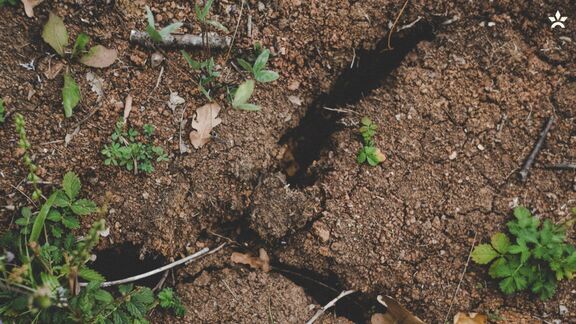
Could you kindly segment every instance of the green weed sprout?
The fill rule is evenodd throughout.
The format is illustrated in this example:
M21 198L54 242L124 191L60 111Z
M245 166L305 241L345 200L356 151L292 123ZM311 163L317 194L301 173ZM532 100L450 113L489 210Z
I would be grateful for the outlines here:
M154 16L149 7L145 6L146 14L148 24L146 30L146 31L154 43L160 43L167 37L182 26L184 24L180 22L173 23L159 30L155 29L155 21Z
M253 65L245 60L240 58L236 61L247 71L251 73L254 77L256 81L263 83L271 82L276 80L279 78L279 74L277 72L269 70L265 70L265 68L269 59L270 52L268 49L264 49L259 55L256 59Z
M533 216L527 208L520 206L514 209L515 219L507 223L508 231L512 236L513 242L508 235L499 232L492 235L490 244L481 244L475 247L471 255L473 261L482 265L490 265L488 272L491 278L499 280L499 289L506 294L510 294L521 291L528 290L536 294L543 300L548 300L555 294L557 283L564 279L573 279L576 271L576 250L574 246L566 243L565 227L554 224L547 219L541 224L539 219Z
M105 146L101 153L105 156L104 165L110 165L123 166L129 171L133 171L136 175L139 170L148 173L154 172L153 161L157 162L168 161L168 157L162 148L151 144L154 127L151 125L144 125L144 142L139 141L138 138L142 138L139 132L130 127L126 132L124 120L120 119L116 124L115 130L111 137L111 144Z
M1 97L0 99L0 124L3 124L5 121L5 117L6 113L3 99Z
M186 51L182 50L181 52L184 58L192 70L199 71L200 75L198 81L198 85L199 89L205 96L208 100L212 100L210 93L211 93L211 87L212 83L216 82L217 78L220 76L220 72L215 70L215 63L212 57L204 61L197 61L193 59Z
M31 146L27 138L25 126L26 126L25 119L21 114L17 113L15 116L15 125L16 131L19 137L18 144L19 149L23 152L23 160L24 164L28 169L27 180L32 183L34 190L31 196L32 200L37 201L42 195L41 189L37 186L40 179L36 173L38 169L37 165L33 163L33 162L29 153L29 150Z
M224 32L228 32L228 29L218 21L207 19L209 13L213 3L213 0L206 0L203 7L200 6L198 2L195 2L195 11L196 17L202 26L203 32L203 35L205 30L205 25L210 25Z
M376 166L381 163L386 159L385 155L376 147L373 139L376 133L377 125L372 122L368 117L363 117L361 121L362 125L360 129L361 134L363 139L363 146L358 153L357 157L357 161L360 165L366 162L371 166Z

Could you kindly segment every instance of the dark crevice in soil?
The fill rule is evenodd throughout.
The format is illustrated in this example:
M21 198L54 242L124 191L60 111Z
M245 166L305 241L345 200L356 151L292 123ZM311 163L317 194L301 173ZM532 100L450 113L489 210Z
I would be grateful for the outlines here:
M140 258L141 247L127 243L118 245L96 252L97 260L88 266L104 276L109 281L122 279L147 272L163 266L167 263L165 257L159 254L151 254L145 255L143 259ZM158 283L162 276L162 273L134 282L135 285L146 286L152 288Z
M394 49L387 51L387 38L382 39L373 50L357 50L355 60L349 64L352 68L347 69L338 77L329 93L322 94L313 101L299 125L289 131L280 139L279 144L288 146L283 165L289 183L293 186L301 188L314 184L318 178L318 171L311 171L310 167L331 144L330 136L339 129L338 122L343 116L340 112L325 109L325 107L336 108L354 104L375 89L399 66L406 55L421 41L434 39L434 32L433 27L430 23L422 22L417 24L407 32L393 38Z

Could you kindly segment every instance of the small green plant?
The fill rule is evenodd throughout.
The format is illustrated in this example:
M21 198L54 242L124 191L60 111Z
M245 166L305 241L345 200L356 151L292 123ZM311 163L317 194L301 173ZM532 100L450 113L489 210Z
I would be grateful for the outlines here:
M167 161L168 157L162 148L151 144L152 138L154 131L154 126L146 124L143 128L143 138L146 142L141 142L137 140L142 138L139 132L132 128L125 130L125 124L122 118L116 124L115 130L111 137L111 144L105 146L101 153L105 156L104 165L124 166L127 170L132 171L137 174L139 170L148 173L154 172L153 159L157 162Z
M253 65L245 60L240 58L236 61L247 71L251 73L254 77L256 81L263 83L275 81L279 78L279 74L277 72L269 70L265 70L269 58L270 52L268 49L264 49L258 56L255 61Z
M3 124L5 121L5 115L6 113L3 99L1 97L0 99L0 124Z
M183 25L184 24L180 22L176 22L169 25L158 31L155 27L155 21L154 16L149 7L145 6L146 14L148 24L146 30L147 33L152 41L156 43L160 43L167 37Z
M34 201L38 200L42 195L42 193L38 185L39 177L36 173L38 169L37 165L33 163L30 155L29 150L31 146L27 138L26 131L25 127L26 127L25 119L21 114L17 113L15 116L15 125L16 131L19 137L18 146L21 151L24 164L28 169L27 180L32 183L34 190L31 197Z
M61 189L54 190L38 212L34 214L29 206L22 209L22 217L15 222L19 230L5 232L0 238L0 318L9 323L146 323L147 313L158 305L174 310L178 314L183 315L184 308L175 295L167 290L156 298L150 288L142 287L135 287L131 284L121 285L116 292L103 289L100 285L106 280L103 276L89 267L94 249L99 241L100 233L105 230L104 220L96 221L86 234L77 239L70 230L78 227L75 220L70 227L63 219L72 215L86 215L97 211L96 204L89 200L79 198L81 183L76 174L69 172L64 176ZM57 227L61 221L64 226L62 233L45 229Z
M262 108L254 104L248 103L249 100L254 90L255 84L254 80L247 80L242 83L234 92L232 103L233 108L249 111L258 111Z
M376 147L373 139L376 133L377 125L372 122L368 117L363 117L361 121L362 125L360 128L360 132L362 136L363 140L363 146L358 153L357 158L357 162L360 164L367 162L370 166L376 166L384 161L385 161L385 155Z
M81 32L76 39L69 57L87 66L97 68L104 68L113 64L117 57L117 51L113 49L108 49L100 44L92 47L86 52L87 46L90 41L89 36ZM48 20L43 28L42 36L43 40L53 48L57 54L64 58L67 56L67 48L69 44L69 35L62 19L54 13L50 12ZM71 73L67 72L64 75L64 85L62 89L62 100L64 109L65 117L70 118L73 113L73 109L77 106L81 99L81 93L79 87Z
M195 1L195 11L196 17L201 24L203 33L204 35L206 30L205 26L210 25L224 32L228 32L228 29L218 21L214 20L207 19L209 13L213 4L213 0L206 0L202 8L199 3Z
M491 238L491 244L479 244L473 251L471 257L476 263L484 265L491 264L488 272L491 278L500 280L499 285L501 291L506 294L510 294L528 289L539 296L543 300L548 300L555 294L557 283L564 279L573 279L576 268L576 248L566 242L565 227L554 224L546 219L542 224L538 218L534 217L526 207L515 207L514 212L515 219L507 223L508 230L513 237L514 243L505 233L495 233Z
M197 61L193 59L186 51L182 50L181 52L184 58L192 69L200 72L198 83L199 90L203 93L208 100L212 100L211 96L212 88L217 79L221 74L215 70L215 63L212 57L204 61Z
M158 298L160 306L165 309L171 309L176 316L182 317L185 313L185 309L183 305L179 299L171 288L163 288L158 294Z

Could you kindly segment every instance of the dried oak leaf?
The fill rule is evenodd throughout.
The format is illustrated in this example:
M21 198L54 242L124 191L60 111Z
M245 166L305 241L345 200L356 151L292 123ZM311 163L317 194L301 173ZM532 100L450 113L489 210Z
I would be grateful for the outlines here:
M455 315L453 323L456 324L486 324L488 321L487 316L485 315L480 314L476 313L469 313L467 314L465 313L460 312Z
M189 137L191 142L195 149L197 149L201 147L208 142L211 137L210 133L213 128L220 124L222 120L219 118L217 116L221 108L218 104L214 103L210 103L196 109L196 113L195 117L192 121L191 125L194 130L190 132Z
M34 17L34 11L33 11L36 6L43 2L43 0L21 0L24 6L25 12L28 17Z
M381 304L387 308L387 313L383 315L381 314L376 314L375 313L376 317L372 316L372 324L386 324L390 323L405 324L424 324L424 322L414 315L395 300L389 296L377 295L377 301Z
M118 54L117 50L113 49L109 49L101 45L96 45L89 50L85 55L80 58L80 62L85 65L91 67L100 68L104 68L109 66L113 64L117 58Z
M252 268L257 270L259 269L265 272L269 272L270 270L269 257L265 250L261 248L259 251L259 256L257 257L246 254L236 252L232 253L231 257L231 261L235 263L245 264L250 266Z

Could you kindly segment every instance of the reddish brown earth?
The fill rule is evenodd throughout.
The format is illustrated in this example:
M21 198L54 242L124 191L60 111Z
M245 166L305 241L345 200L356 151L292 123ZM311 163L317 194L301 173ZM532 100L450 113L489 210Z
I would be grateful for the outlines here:
M152 68L149 62L151 50L128 44L130 29L144 29L144 1L119 1L106 5L99 1L46 1L36 9L36 18L26 18L21 7L0 8L0 96L6 100L9 117L0 128L0 206L22 207L30 203L17 191L30 192L30 186L21 183L27 173L16 154L16 137L11 116L17 111L25 116L34 160L41 168L42 180L57 184L67 170L81 175L84 195L110 207L105 217L112 233L100 249L128 242L141 246L141 254L176 259L207 246L212 248L225 241L233 242L223 250L177 271L173 281L188 309L185 322L302 323L317 311L310 304L323 304L345 289L360 290L354 303L349 301L336 312L353 320L370 318L377 294L391 295L426 322L437 323L457 311L518 313L532 320L576 322L575 282L562 283L555 298L544 303L527 294L505 297L483 268L470 264L457 295L456 291L473 242L486 241L492 232L503 229L515 203L532 207L540 217L560 222L567 219L576 199L574 171L552 171L544 167L575 160L576 28L570 16L565 30L550 30L547 16L557 11L576 12L573 1L523 3L515 1L479 4L410 2L398 25L403 26L422 16L421 22L396 34L392 51L384 50L387 32L402 4L383 0L353 1L247 1L240 17L240 1L215 1L213 17L233 31L239 18L240 22L231 58L248 56L255 41L272 50L270 68L282 74L277 82L258 86L253 101L263 107L262 112L252 113L231 109L222 90L216 92L215 100L222 105L222 124L215 128L212 140L203 148L180 155L178 137L180 115L189 120L207 100L195 90L195 78L178 51L168 51L160 84L155 88L161 67ZM83 98L72 119L63 117L60 94L62 75L50 81L44 73L60 60L39 36L50 9L63 17L72 37L84 31L97 43L119 50L119 60L108 69L96 70L73 63L67 65L81 85ZM156 165L155 173L135 175L121 168L105 166L100 151L108 141L129 93L135 100L128 124L139 127L147 122L157 127L156 143L169 151L170 162ZM357 126L362 116L368 116L380 126L376 141L388 160L376 168L356 164L355 157L361 144ZM189 2L157 1L149 2L160 26L178 19L186 24L181 32L200 33ZM526 184L518 181L516 175L547 117L556 116L556 122ZM256 253L262 246L271 257L273 268L268 274L229 262L232 251ZM225 84L236 84L246 77L225 60L227 52L214 52ZM93 72L104 80L104 95L100 103L86 80L86 72ZM187 100L173 112L167 105L171 90ZM10 225L15 212L3 207L0 212L3 229ZM344 323L347 319L326 313L324 323ZM80 131L66 147L63 141L79 124ZM36 70L26 70L18 64L33 60ZM207 58L201 50L190 52L195 58ZM321 294L318 281L332 287ZM567 306L569 314L559 315L559 305ZM158 322L169 321L164 314L154 314ZM287 96L297 96L303 104L293 104ZM82 220L86 228L98 216ZM351 314L360 303L361 317ZM343 114L327 110L321 106L343 110ZM252 35L246 32L250 16ZM183 137L191 130L188 122ZM452 313L447 315L453 297Z

